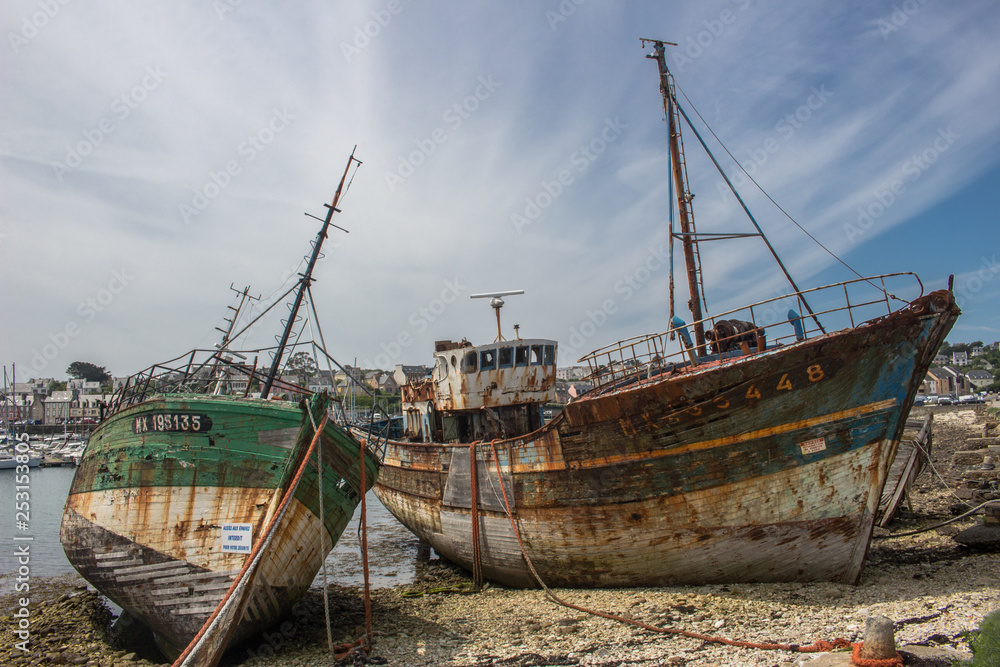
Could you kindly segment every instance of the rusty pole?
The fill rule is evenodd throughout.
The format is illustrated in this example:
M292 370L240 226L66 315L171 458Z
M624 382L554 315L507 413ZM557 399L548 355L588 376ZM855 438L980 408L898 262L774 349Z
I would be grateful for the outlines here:
M691 207L691 198L685 180L681 162L682 148L680 142L680 129L673 100L674 94L669 72L665 60L664 42L657 40L642 40L652 42L655 48L653 54L646 56L657 61L660 78L660 86L665 111L668 121L671 163L678 205L683 250L688 279L690 298L688 303L694 322L695 344L700 356L705 356L705 340L701 302L698 289L698 278L699 270L696 258L696 242Z

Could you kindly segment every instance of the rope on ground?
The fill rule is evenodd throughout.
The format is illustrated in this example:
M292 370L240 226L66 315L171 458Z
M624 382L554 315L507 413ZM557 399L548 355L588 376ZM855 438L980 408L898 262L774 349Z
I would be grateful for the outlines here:
M930 469L949 493L953 496L960 502L965 505L972 505L967 500L960 498L947 480L934 465L931 459L930 454L925 448L921 446L919 442L913 441L915 446L923 455L927 462L927 464Z
M975 513L982 508L987 506L1000 504L1000 501L994 500L990 500L982 503L976 506L962 514L945 521L917 530L907 532L876 536L872 539L886 539L910 536L931 531L963 519Z
M409 590L401 592L399 596L406 598L413 598L431 594L451 592L457 592L464 593L468 591L471 586L467 583L462 582L455 585L431 588L422 591L416 590Z
M480 526L478 512L478 485L477 462L477 451L476 447L479 441L469 444L470 460L470 491L471 497L470 502L471 514L473 575L474 586L478 591L482 586L483 582L480 545Z
M496 439L491 444L497 475L500 485L507 514L516 537L523 557L530 571L549 599L559 605L584 613L638 627L657 633L677 635L700 640L709 643L714 643L744 648L752 648L764 650L782 650L803 653L829 652L835 649L846 649L851 647L851 642L839 637L831 641L818 640L810 645L804 646L795 644L761 643L727 639L723 637L711 636L671 627L665 628L648 624L618 615L607 613L573 604L562 599L549 589L538 574L526 550L519 530L515 521L501 476L501 471L496 449ZM508 454L508 466L511 459Z

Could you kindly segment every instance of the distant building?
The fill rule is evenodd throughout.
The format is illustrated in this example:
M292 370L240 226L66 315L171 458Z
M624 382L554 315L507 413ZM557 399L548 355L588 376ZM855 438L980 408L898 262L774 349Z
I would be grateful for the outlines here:
M978 390L982 390L995 382L995 378L991 372L984 370L971 370L966 375L970 383Z
M71 409L77 399L78 393L75 389L74 390L58 391L54 392L44 400L44 410L43 423L48 424L55 424L66 423L70 419Z
M325 391L331 393L333 393L335 375L328 370L320 370L313 376L308 378L307 387L310 391L317 393Z
M921 386L922 392L931 395L958 395L971 392L972 386L966 375L949 366L930 369Z
M934 365L941 366L949 363L950 359L949 355L939 352L934 358L933 363Z
M384 393L398 393L400 390L393 374L383 374L378 379L378 381L374 388L378 389Z
M68 380L67 385L67 390L74 390L78 392L78 394L101 394L101 386L100 382L94 381L87 381L81 377Z
M961 352L953 352L951 356L951 363L956 366L968 365L969 361L969 356L967 351L963 351Z
M32 395L48 395L49 391L48 387L55 380L51 378L43 378L41 379L32 379L27 382L18 382L14 384L14 393L21 396Z
M70 409L70 422L76 423L83 422L98 422L104 417L107 404L111 402L114 394L99 394L95 395L80 395L77 400L72 403Z
M14 422L26 420L41 420L44 415L41 397L33 394L15 394L11 393L3 397L0 403L0 418L5 422L9 421Z
M397 364L393 373L393 376L397 386L424 379L430 375L430 369L425 366L416 366Z

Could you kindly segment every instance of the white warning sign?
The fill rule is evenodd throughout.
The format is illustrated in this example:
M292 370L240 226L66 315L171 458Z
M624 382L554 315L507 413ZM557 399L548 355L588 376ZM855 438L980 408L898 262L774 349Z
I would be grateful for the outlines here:
M222 552L243 553L249 554L252 549L252 524L246 523L224 523L222 527L221 540Z

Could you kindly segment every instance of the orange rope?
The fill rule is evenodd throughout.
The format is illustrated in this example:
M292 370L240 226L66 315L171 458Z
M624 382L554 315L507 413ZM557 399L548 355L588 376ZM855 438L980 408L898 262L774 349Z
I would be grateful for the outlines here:
M269 544L269 535L283 515L293 497L302 476L320 439L327 420L325 412L319 426L315 431L312 441L294 477L288 486L277 510L266 527L228 590L197 634L173 664L172 667L181 667L196 648L200 648L199 643L222 611L251 568L256 569L263 549ZM222 656L220 651L211 657L208 664L215 665ZM236 623L234 623L224 632L230 632L235 629Z
M494 439L491 443L497 474L508 516L524 558L535 579L544 590L547 596L556 603L568 608L592 615L642 628L654 632L684 636L707 642L746 648L753 648L765 650L783 650L804 653L829 652L836 648L848 648L852 645L844 638L836 638L831 642L819 640L808 646L790 644L749 642L706 635L676 628L662 628L621 616L587 608L570 603L560 598L547 587L536 571L530 558L527 553L512 513L502 478ZM873 665L872 667L882 667L882 665Z
M851 643L852 653L851 659L853 664L859 667L894 667L903 665L903 658L897 651L894 657L885 659L868 659L860 657L860 652L863 646L863 642Z

